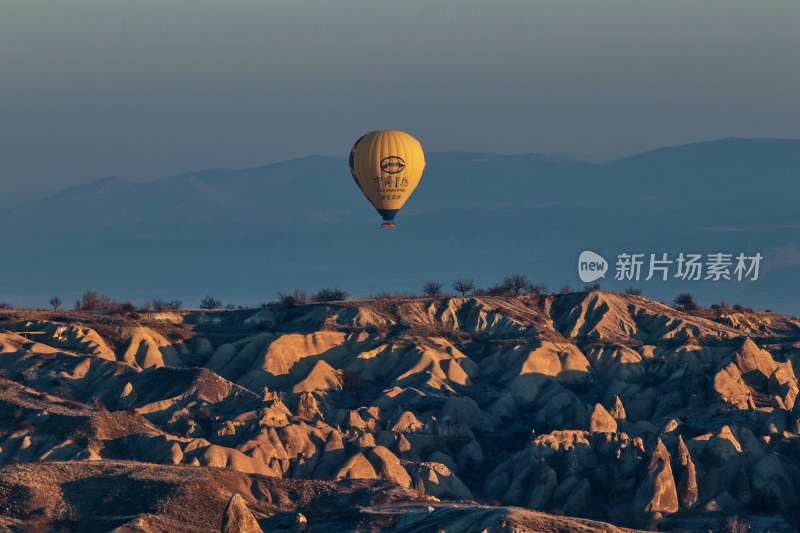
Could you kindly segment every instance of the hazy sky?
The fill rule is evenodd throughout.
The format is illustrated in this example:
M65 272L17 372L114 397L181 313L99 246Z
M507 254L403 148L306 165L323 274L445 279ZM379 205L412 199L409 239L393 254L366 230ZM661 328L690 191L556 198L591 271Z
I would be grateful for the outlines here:
M403 129L415 135L427 151L530 152L610 157L666 146L727 136L800 138L800 2L737 0L566 0L493 2L462 0L331 1L77 0L0 1L0 207L109 175L139 180L210 167L247 167L310 154L346 155L357 136L374 129Z

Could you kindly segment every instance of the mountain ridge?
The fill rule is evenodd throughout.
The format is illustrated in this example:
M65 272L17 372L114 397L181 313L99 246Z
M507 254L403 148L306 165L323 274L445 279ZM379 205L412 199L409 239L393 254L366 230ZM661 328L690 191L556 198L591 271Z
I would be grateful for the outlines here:
M592 167L611 167L662 155L683 152L701 147L726 147L732 144L788 145L794 148L800 148L800 139L776 138L753 138L728 137L720 139L668 146L644 151L630 156L621 157L607 163L595 163L557 156L550 156L533 152L514 154L498 154L487 152L432 152L427 155L436 157L459 156L505 159L530 159L543 162L561 163ZM144 181L132 180L110 176L67 188L29 203L37 203L71 191L80 192L84 187L91 188L107 183L120 184L138 183L149 184L160 182L180 181L193 176L201 176L205 174L239 174L262 170L280 168L304 161L318 159L340 161L346 161L345 157L314 154L266 164L241 168L215 168L189 171Z
M786 250L799 244L794 224L800 189L793 187L800 158L798 141L728 140L695 144L626 160L624 166L565 163L534 155L429 154L425 176L399 216L397 232L378 232L374 223L377 215L354 186L344 158L313 156L248 169L190 172L143 183L106 180L72 194L0 212L0 224L6 231L6 247L0 251L5 276L0 280L0 294L14 303L40 305L55 293L70 301L93 287L123 299L177 298L194 301L211 292L226 300L248 305L256 292L268 301L276 291L304 287L311 291L323 286L361 287L359 296L386 291L416 292L426 279L472 277L485 287L518 270L556 289L565 284L581 286L574 267L580 250L595 249L613 264L615 255L624 252L661 253L698 252L761 253L764 257L764 280L751 284L689 282L639 283L647 295L670 301L678 292L691 292L706 305L721 300L800 314L800 306L787 296L800 287L798 266L785 262ZM674 150L709 153L694 162L663 163ZM390 265L397 285L389 287L379 273ZM610 271L602 282L609 289L624 289ZM734 150L739 160L724 156Z

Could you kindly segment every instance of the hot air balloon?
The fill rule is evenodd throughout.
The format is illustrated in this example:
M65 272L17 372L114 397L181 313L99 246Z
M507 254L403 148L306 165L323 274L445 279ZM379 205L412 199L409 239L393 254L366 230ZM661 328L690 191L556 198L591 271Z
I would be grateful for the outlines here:
M394 217L419 183L425 164L424 154L419 142L409 134L395 130L378 130L366 134L356 141L350 153L350 170L359 188L383 218L382 228L395 228Z

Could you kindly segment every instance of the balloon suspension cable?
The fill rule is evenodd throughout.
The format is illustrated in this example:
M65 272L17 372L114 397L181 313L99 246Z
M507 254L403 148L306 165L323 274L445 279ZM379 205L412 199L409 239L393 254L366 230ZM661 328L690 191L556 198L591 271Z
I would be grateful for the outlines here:
M385 220L384 221L381 226L383 228L394 228L396 227L394 222L393 221Z

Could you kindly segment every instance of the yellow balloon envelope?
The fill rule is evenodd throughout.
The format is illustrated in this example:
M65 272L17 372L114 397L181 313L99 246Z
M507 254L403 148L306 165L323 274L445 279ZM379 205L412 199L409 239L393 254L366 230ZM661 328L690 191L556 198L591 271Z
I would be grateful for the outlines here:
M377 130L364 135L355 142L350 154L350 170L360 189L385 220L381 227L388 228L395 227L393 220L397 212L401 208L418 184L425 166L425 159L420 143L409 134L395 130Z

